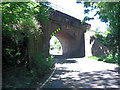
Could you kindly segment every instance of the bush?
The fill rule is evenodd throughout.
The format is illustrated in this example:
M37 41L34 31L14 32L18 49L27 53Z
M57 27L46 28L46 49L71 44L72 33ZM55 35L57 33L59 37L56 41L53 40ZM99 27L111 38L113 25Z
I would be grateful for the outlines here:
M50 69L54 64L53 56L48 55L50 56L48 56L48 61L46 61L46 58L45 53L41 53L39 54L34 57L33 64L34 65L31 70L32 71L28 71L25 66L21 66L11 67L5 70L4 69L3 75L3 79L2 83L4 84L2 84L3 86L1 87L6 88L24 88L22 87L26 88L33 87L33 85L34 87L33 82L34 84L42 78L39 77L45 76L43 75L47 74Z
M48 56L48 61L46 61L46 57L45 53L39 53L41 54L37 54L34 58L33 61L33 65L34 65L31 71L32 73L38 75L36 76L34 74L34 77L39 77L38 76L40 77L46 74L54 64L53 56Z
M111 53L113 52L110 52L108 56L103 56L99 57L95 56L88 56L88 58L91 58L99 61L103 61L109 63L118 64L118 58L117 53L114 57Z
M118 60L117 53L114 57L110 52L110 54L102 60L105 62L117 64L118 62Z
M106 39L107 38L102 35L98 33L94 34L96 35L93 35L94 38L104 45L108 47Z
M2 79L3 77L2 82L2 88L24 88L22 87L26 88L24 87L29 87L29 85L32 81L32 79L29 72L28 72L24 66L23 67L19 67L13 68L13 67L8 69L8 70L5 71L7 72L3 72L3 76Z

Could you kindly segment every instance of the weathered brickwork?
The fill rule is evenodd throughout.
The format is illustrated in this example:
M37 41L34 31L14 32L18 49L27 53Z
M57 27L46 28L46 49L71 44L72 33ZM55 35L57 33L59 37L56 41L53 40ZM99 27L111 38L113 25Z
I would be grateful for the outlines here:
M40 39L36 40L32 38L33 36L31 35L31 41L29 43L30 47L29 45L29 51L31 55L33 55L42 51L44 51L48 52L49 42L53 34L58 38L62 45L63 51L63 55L70 57L81 57L85 56L85 49L84 34L85 30L90 28L90 25L88 24L81 24L81 21L75 18L61 12L57 11L51 11L49 17L49 22L45 22L41 21L41 23L43 27L42 30L43 28L43 34L42 39ZM59 27L60 30L58 32L56 31Z
M92 45L91 51L93 56L99 56L97 57L103 56L107 56L109 53L110 52L108 48L95 39L92 37L90 38L90 42Z

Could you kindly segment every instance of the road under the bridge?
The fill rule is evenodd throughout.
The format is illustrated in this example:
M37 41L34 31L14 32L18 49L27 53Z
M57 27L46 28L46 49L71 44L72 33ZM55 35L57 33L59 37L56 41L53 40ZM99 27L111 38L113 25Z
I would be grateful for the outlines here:
M56 65L55 63L56 68L55 72L49 80L42 88L119 88L120 84L120 80L119 79L120 73L117 72L120 71L120 69L117 65L113 64L106 63L104 62L91 59L89 59L85 57L86 58L71 58L67 59L63 58L55 58Z

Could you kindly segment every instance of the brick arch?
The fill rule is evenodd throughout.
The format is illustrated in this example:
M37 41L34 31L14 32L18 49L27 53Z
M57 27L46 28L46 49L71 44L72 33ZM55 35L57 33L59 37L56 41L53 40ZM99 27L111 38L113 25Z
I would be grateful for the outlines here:
M75 47L72 46L75 46L76 39L74 39L76 38L69 34L70 33L66 30L62 30L55 34L55 35L59 40L61 43L63 51L63 55L67 56L71 56L74 51L75 51Z
M57 31L58 28L54 30L49 34L49 42L51 38L51 35L54 33L54 35L60 42L62 46L63 56L72 57L77 57L75 56L80 57L80 53L78 52L80 52L78 48L81 48L77 46L79 45L77 40L75 34L70 34L72 33L68 30L64 30L62 27L58 32L55 33L53 32Z
M53 11L52 13L51 11L49 18L49 22L43 22L42 24L43 26L44 40L43 50L47 52L49 55L49 51L48 47L50 47L49 40L50 42L51 36L50 36L53 32L54 34L57 38L58 38L61 43L63 50L63 55L70 57L84 57L85 55L85 49L84 34L85 30L90 28L90 25L86 23L85 24L81 24L81 21L75 18L58 11ZM61 28L62 29L58 32L55 32L57 28Z
M48 48L50 44L49 43L51 36L50 38L51 33L55 31L57 28L61 27L61 30L54 35L59 39L62 44L63 50L63 54L69 57L84 57L85 55L85 49L84 32L87 31L85 30L90 28L90 25L86 23L85 24L81 24L81 21L73 17L61 12L57 11L51 11L50 15L49 13L49 18L48 22L40 20L39 20L42 26L42 31L43 31L42 35L38 36L36 41L35 39L34 41L33 35L31 35L29 42L28 50L30 56L32 57L37 54L43 52L45 52L47 56L49 54L49 50Z

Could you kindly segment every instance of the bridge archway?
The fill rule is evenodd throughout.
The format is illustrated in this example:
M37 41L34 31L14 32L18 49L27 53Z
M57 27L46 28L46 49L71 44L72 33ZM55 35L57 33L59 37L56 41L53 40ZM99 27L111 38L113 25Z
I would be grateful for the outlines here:
M28 48L29 52L29 53L31 56L32 57L38 53L45 52L45 53L47 57L49 53L49 49L50 45L49 42L51 38L51 34L54 32L55 34L53 35L56 36L58 38L61 43L63 50L63 55L70 57L84 57L85 55L85 47L84 34L86 30L90 28L90 25L86 23L82 24L81 25L81 21L73 17L58 11L50 11L48 20L50 21L46 21L40 20L41 26L42 24L41 30L42 28L42 33L39 37L39 34L36 39L32 33L30 38L33 40L30 40L29 44L30 44ZM55 30L58 28L61 28L60 31L55 33Z
M68 31L70 30L64 30L57 28L59 29L57 29L51 33L49 41L51 40L52 36L54 36L60 41L62 48L63 54L61 55L69 57L76 56L78 52L76 52L77 47L76 49L77 45L76 43L77 43L76 37L75 39L74 35L73 35ZM60 31L57 31L58 30ZM50 46L49 45L49 47L50 47Z
M70 35L68 30L62 30L58 32L54 35L60 40L60 41L62 45L63 51L63 55L68 56L72 55L72 53L73 53L75 48L74 49L73 44L75 46L75 41L76 41L74 37L71 35Z
M49 43L52 36L56 36L59 40L61 43L63 51L63 56L72 57L84 57L85 55L85 47L84 34L87 28L88 30L90 26L90 25L86 23L85 24L81 24L81 21L75 18L58 11L51 11L49 17L49 22L44 22L42 23L44 27L42 28L44 29L43 32L45 36L44 37L45 42L44 45L43 49L47 51L48 54L49 52L50 45ZM59 31L56 31L57 28ZM58 29L59 27L60 29Z
M62 55L63 53L63 51L61 43L57 37L53 36L52 36L49 43L50 45L49 54L52 55Z

